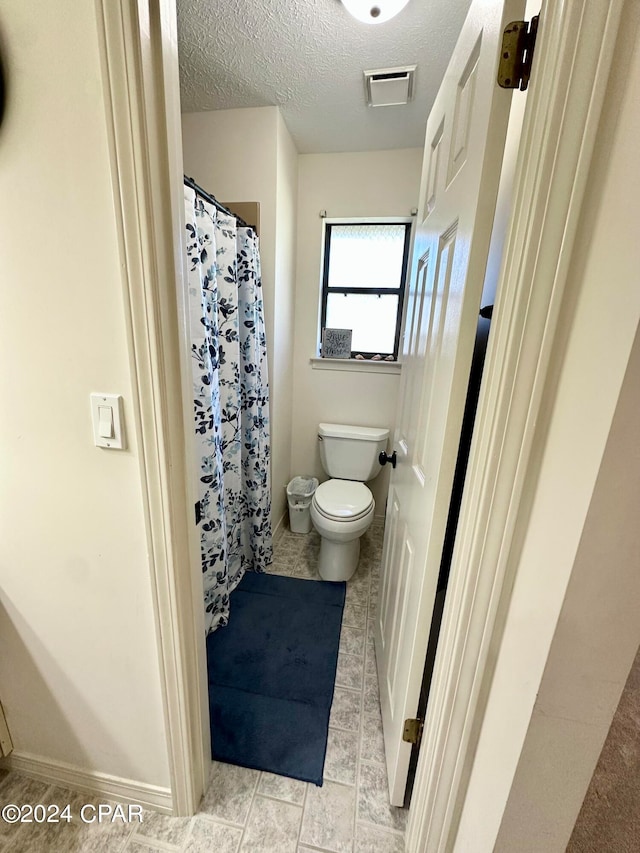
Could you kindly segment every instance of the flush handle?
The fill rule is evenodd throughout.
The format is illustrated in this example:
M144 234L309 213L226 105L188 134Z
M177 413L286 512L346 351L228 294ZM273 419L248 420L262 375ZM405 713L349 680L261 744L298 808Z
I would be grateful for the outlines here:
M385 452L381 452L379 455L379 462L383 467L389 461L395 470L397 463L397 454L395 450L390 456Z

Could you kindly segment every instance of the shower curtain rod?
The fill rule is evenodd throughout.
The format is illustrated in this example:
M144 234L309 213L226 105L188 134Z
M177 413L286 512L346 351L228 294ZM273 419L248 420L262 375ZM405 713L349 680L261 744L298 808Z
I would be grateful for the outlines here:
M238 224L242 227L252 228L254 227L245 222L242 218L235 214L223 205L211 194L206 191L197 184L194 179L184 175L184 183L191 188L198 194L213 205L220 211L236 219Z

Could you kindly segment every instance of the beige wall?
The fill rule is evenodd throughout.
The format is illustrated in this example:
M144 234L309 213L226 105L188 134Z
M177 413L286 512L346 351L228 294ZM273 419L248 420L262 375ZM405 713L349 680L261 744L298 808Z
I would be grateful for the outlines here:
M321 252L323 224L318 212L325 209L328 217L409 216L411 209L417 206L422 158L422 149L336 154L307 154L299 156L297 273L296 280L295 331L291 474L309 473L324 479L317 446L317 424L323 421L394 428L400 376L396 374L333 371L312 369L310 358L317 356L321 270ZM376 500L376 514L384 514L388 482L388 467L370 484Z
M0 695L17 752L163 787L170 785L132 397L132 382L115 223L94 4L70 0L45 5L37 0L5 0L0 25L8 81L8 109L0 134L0 472ZM128 444L127 451L106 451L93 446L89 396L95 390L123 395Z
M233 201L258 201L261 208L260 247L269 361L270 379L273 371L273 338L275 291L277 136L279 112L275 106L251 109L235 109L182 114L182 136L185 173L220 200Z
M640 80L640 53L634 39L637 14L626 21L618 45L567 284L568 290L560 326L564 333L563 345L553 354L551 370L558 380L555 398L543 418L548 425L537 481L531 484L531 513L520 558L455 850L560 853L564 850L640 638L638 611L637 453L638 367L631 355L640 317L638 222L640 218L640 174L636 154L640 117L636 94Z
M271 398L273 523L277 525L284 511L285 497L278 484L289 479L289 449L291 386L291 320L293 287L297 152L276 106L182 114L184 172L222 201L258 201L260 205L260 243Z

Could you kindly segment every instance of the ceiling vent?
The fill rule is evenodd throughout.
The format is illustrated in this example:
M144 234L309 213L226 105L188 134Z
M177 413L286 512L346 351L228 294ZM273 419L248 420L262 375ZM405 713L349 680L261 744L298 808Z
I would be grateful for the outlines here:
M380 106L401 105L406 104L413 99L416 65L402 67L364 71L366 97L367 105L375 107Z

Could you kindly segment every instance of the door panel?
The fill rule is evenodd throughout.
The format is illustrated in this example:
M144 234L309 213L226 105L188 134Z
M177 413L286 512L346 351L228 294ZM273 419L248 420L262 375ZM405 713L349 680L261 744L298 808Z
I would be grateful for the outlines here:
M444 126L444 121L440 123L433 138L430 151L426 185L426 194L424 206L424 211L428 215L435 205L438 180L440 173L440 167L442 146L441 145Z
M495 82L501 34L507 22L523 15L524 3L520 0L474 0L427 123L424 163L404 331L401 403L395 439L398 463L391 476L384 545L380 603L374 629L391 803L403 804L411 747L402 741L403 720L416 714L448 512L473 347L512 93L498 88Z
M452 353L447 350L455 336L456 319L459 315L458 305L449 304L456 299L457 294L451 292L451 276L455 254L457 222L439 239L435 286L432 292L431 305L432 318L429 327L424 353L422 394L417 412L418 422L415 446L416 450L414 468L423 485L426 478L426 471L433 471L428 454L431 444L430 437L438 426L433 422L443 415L442 407L437 405L437 396L445 390L438 383L439 378L449 375L447 359L451 358Z
M402 551L397 579L393 592L393 620L390 626L391 646L389 652L389 660L391 664L388 673L388 687L391 692L395 690L399 666L398 656L400 647L400 627L403 623L407 607L408 579L414 563L415 550L406 526L405 525L401 542L402 546Z
M424 346L428 337L424 326L430 322L431 316L430 310L431 298L429 275L429 252L418 260L416 278L415 299L412 306L411 329L408 348L404 353L403 373L405 371L405 398L401 409L399 441L405 454L409 443L413 444L417 424L411 421L411 414L414 408L414 398L422 393L423 374L421 370L421 360L424 355Z
M390 536L386 536L383 551L383 563L396 564L396 555L395 550L399 541L396 532L397 525L400 514L400 506L395 489L391 489L388 503L389 507L386 520ZM383 576L379 599L382 603L380 610L382 622L382 634L381 638L382 648L386 653L387 638L391 638L391 632L388 627L391 611L390 601L395 573L388 573Z
M454 178L466 162L470 141L471 117L474 102L475 88L477 77L478 63L483 35L480 35L470 55L458 85L455 104L452 140L450 151L447 184Z

